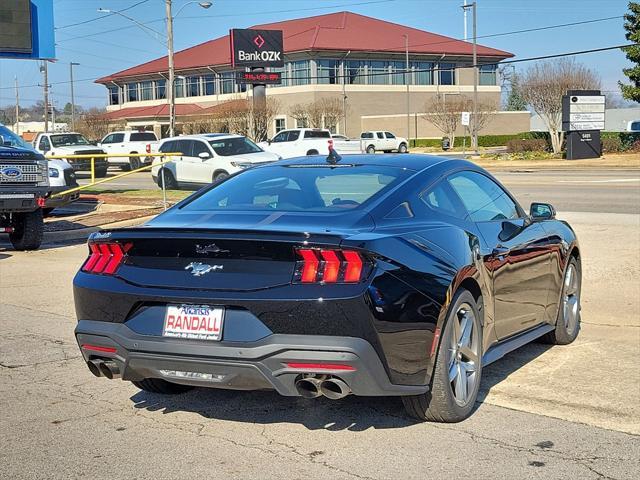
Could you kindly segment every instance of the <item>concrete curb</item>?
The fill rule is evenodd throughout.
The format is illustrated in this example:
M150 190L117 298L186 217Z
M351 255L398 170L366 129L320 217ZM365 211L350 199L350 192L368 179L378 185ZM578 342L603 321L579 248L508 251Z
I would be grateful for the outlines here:
M52 232L45 232L44 235L43 243L56 243L87 239L90 234L106 228L121 228L135 226L142 224L156 216L157 215L151 215L143 217L115 222L98 226L71 230Z

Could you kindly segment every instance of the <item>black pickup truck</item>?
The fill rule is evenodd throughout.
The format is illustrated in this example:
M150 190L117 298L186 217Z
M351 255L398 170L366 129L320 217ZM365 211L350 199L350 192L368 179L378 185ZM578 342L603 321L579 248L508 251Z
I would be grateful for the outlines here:
M48 164L44 156L31 149L13 146L0 135L0 233L8 233L10 240L16 250L33 250L39 248L43 237L43 208L49 189Z

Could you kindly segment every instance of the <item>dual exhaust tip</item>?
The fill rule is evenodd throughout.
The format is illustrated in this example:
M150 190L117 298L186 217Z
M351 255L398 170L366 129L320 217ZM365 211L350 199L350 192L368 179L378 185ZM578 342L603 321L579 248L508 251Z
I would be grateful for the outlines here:
M109 379L113 379L120 378L121 376L120 368L116 362L111 360L95 359L87 361L87 365L92 374L97 377L105 377Z
M295 381L296 389L301 396L305 398L316 398L322 395L330 399L335 400L340 399L350 394L351 390L345 382L339 378L335 377L322 378L312 377L303 377Z

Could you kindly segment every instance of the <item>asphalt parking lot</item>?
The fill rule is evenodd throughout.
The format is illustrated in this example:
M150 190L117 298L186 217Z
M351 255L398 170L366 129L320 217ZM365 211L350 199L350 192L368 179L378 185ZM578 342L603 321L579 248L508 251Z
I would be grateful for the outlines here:
M583 328L576 342L566 347L529 344L484 370L481 391L475 414L460 424L421 424L406 418L399 398L347 398L339 401L284 398L270 392L194 391L171 398L141 392L126 382L94 378L83 363L73 336L75 319L70 280L86 256L85 244L48 244L39 252L21 253L10 250L4 238L0 238L0 392L0 477L7 478L337 478L377 479L470 476L477 478L638 478L640 469L640 178L640 171L496 172L526 207L531 200L550 201L577 231L583 254ZM142 186L151 183L147 175L129 177Z

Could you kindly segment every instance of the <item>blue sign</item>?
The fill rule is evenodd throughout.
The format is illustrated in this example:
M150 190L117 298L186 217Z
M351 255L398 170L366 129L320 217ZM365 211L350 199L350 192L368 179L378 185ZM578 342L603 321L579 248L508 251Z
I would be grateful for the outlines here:
M18 0L11 2L0 2L0 58L21 59L55 59L55 48L53 0Z

